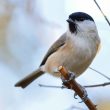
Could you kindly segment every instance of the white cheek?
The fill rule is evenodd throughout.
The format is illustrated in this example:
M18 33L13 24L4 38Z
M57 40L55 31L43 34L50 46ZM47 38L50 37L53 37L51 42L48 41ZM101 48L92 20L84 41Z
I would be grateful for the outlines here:
M92 21L89 20L85 20L81 22L77 22L79 32L80 31L88 32L91 31L96 31L97 30L96 27L95 23Z

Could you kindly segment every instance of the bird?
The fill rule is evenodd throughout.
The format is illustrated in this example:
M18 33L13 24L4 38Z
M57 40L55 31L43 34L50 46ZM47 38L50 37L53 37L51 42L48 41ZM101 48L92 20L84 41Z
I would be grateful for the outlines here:
M37 69L30 74L26 76L15 84L15 87L19 87L24 88L26 87L36 79L43 75L44 73L48 73L56 77L60 77L61 75L58 70L59 65L60 66L63 66L68 70L74 73L76 78L86 71L85 70L89 67L96 55L99 49L100 45L100 39L96 25L94 19L88 14L84 12L75 12L71 14L70 14L67 20L66 20L68 25L67 30L67 31L62 34L53 44L49 49L43 59L38 69Z

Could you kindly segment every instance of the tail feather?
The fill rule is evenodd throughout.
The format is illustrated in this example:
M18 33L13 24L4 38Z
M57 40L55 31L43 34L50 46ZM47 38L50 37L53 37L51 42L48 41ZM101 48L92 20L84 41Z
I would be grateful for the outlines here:
M26 87L37 78L45 73L43 71L42 72L40 68L37 70L25 77L21 80L15 84L15 87L20 87L25 88Z

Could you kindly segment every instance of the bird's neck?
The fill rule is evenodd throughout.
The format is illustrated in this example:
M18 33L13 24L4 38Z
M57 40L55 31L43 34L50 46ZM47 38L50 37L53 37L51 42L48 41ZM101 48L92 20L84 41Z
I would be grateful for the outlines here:
M67 34L67 38L66 42L69 44L72 44L70 45L75 47L76 46L77 47L78 45L81 49L82 48L85 46L85 48L88 47L86 48L93 46L93 48L97 48L100 43L100 39L98 35L97 31L93 31L89 32L88 31L86 32L82 31L84 32L71 33L70 31L67 31L66 34Z

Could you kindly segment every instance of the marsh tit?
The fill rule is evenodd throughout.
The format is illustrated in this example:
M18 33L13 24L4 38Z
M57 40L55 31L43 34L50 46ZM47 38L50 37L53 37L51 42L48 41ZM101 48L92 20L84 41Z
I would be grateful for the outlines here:
M60 75L58 68L60 66L64 66L68 70L75 73L76 78L77 77L83 73L89 66L93 60L96 55L99 48L100 43L100 39L98 33L95 22L91 16L83 12L78 12L70 14L67 20L68 24L68 28L66 32L50 47L47 53L41 63L38 69L33 72L15 84L16 87L20 87L24 88L30 84L33 81L45 73L49 73L54 76L59 77Z

